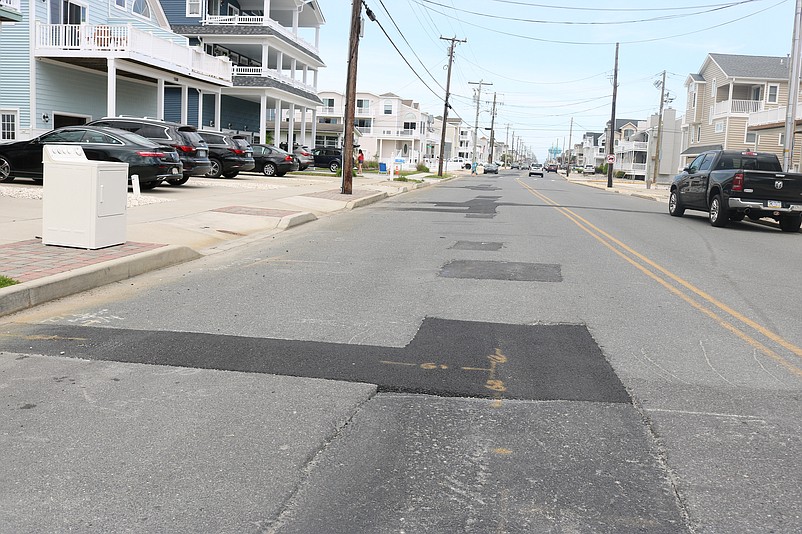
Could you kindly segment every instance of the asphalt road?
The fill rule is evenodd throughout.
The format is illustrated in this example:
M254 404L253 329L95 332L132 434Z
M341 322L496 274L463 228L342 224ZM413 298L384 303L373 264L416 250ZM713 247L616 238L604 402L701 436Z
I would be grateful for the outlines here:
M802 396L802 333L798 315L800 236L744 221L726 229L712 228L702 213L672 219L660 203L571 184L551 173L542 178L504 170L499 175L467 177L327 218L228 252L103 288L14 316L14 323L0 325L0 387L4 400L0 454L0 532L76 531L363 532L802 532Z

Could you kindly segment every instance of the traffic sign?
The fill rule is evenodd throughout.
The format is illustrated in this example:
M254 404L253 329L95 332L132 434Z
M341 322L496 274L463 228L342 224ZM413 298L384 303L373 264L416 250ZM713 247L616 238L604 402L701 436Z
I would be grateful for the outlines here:
M616 159L616 158L615 154L608 154L606 158L607 163L615 163Z

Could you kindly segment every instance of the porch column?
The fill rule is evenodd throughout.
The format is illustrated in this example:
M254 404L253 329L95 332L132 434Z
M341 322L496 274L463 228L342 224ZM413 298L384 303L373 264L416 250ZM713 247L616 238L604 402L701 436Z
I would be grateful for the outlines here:
M290 69L291 67L290 79L295 80L296 79L297 61L294 57L291 62Z
M196 128L201 129L203 126L203 97L204 95L203 90L198 90L198 112Z
M263 14L265 18L266 19L270 18L269 15L270 14L271 0L263 0ZM266 66L264 62L263 65L265 65Z
M260 142L264 144L266 143L267 135L266 120L267 122L267 95L263 93L260 98L260 111L259 130Z
M262 71L260 75L265 77L265 72L268 68L269 54L269 44L263 44L261 51L261 67ZM269 0L266 0L268 4L269 4Z
M314 40L315 48L318 49L319 49L320 29L319 25L318 27L315 28L315 42Z
M117 115L116 106L116 59L112 58L107 58L107 107L106 116L113 117Z
M188 124L188 91L189 87L186 85L181 85L181 122L184 124Z
M297 38L298 34L299 16L299 11L294 9L292 19L292 32Z
M164 120L164 105L165 97L164 93L165 89L164 84L164 78L157 78L157 118L160 120Z
M304 84L304 85L308 85L308 65L304 65L303 67L302 74L302 80Z
M278 53L276 69L279 76L283 76L283 59L284 55L283 52L279 51Z
M310 147L313 148L316 146L317 124L317 109L313 107L312 112L311 140Z
M318 86L318 71L316 68L313 72L313 86L315 90L315 92L317 92Z
M295 128L295 113L296 109L294 103L290 103L288 117L289 115L288 136L288 140L287 144L288 148L288 152L292 152L294 147L295 140L295 136L294 132Z
M214 115L215 126L218 130L222 130L221 125L221 104L222 94L220 90L215 95L215 117Z
M300 136L300 145L308 145L306 135L306 121L308 113L308 108L305 106L301 106L301 113Z
M282 121L282 116L281 112L282 102L280 99L276 99L275 109L274 132L273 140L273 144L278 147L281 141L280 136L280 129Z

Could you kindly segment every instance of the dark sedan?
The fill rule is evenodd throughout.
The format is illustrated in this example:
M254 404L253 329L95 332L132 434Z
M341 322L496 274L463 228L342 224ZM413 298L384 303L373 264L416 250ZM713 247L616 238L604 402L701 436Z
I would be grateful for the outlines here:
M275 176L280 177L291 171L298 170L298 161L293 155L281 149L271 145L259 144L252 145L253 153L253 158L255 162L255 170L261 172L266 176Z
M51 131L31 140L0 144L0 182L10 182L17 178L30 178L38 184L44 180L43 147L48 144L80 145L89 160L122 162L129 164L129 178L137 174L141 189L152 189L165 180L181 177L182 167L177 152L172 147L159 145L139 135L113 128L93 126L70 126Z
M487 174L498 174L499 168L499 166L495 163L486 163L482 166L484 166L484 173Z

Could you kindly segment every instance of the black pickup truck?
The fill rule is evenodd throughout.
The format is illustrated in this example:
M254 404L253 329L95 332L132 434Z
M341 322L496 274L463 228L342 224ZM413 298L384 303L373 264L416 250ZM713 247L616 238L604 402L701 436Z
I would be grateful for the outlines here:
M783 172L778 157L771 153L729 150L712 150L701 154L673 180L670 188L669 213L673 216L682 216L686 209L706 211L713 226L722 227L733 221L740 221L747 217L753 220L769 217L777 220L782 231L798 233L802 220L802 174Z

